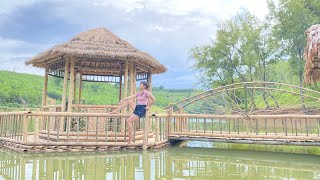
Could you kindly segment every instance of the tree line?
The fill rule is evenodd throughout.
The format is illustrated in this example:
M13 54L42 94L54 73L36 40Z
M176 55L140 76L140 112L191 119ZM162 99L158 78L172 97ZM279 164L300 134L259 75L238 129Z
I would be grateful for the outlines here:
M264 19L260 19L246 10L242 10L234 16L220 23L215 35L210 44L195 47L190 50L190 57L195 60L193 68L202 75L198 81L203 87L210 88L237 82L258 81L278 81L303 86L304 62L303 56L306 43L306 37L303 32L313 24L319 24L320 14L320 4L319 0L285 0L273 1L269 0L267 4L269 12ZM284 79L282 76L288 76Z

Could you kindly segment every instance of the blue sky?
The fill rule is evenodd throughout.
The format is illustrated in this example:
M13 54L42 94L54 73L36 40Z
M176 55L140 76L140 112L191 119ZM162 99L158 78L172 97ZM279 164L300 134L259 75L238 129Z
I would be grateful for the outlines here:
M189 50L193 47L210 43L210 39L214 37L217 25L222 21L229 18L244 8L261 18L265 16L267 12L266 0L89 0L3 0L0 4L0 70L5 70L44 75L43 70L29 66L25 66L24 62L37 54L50 48L55 45L68 41L78 33L99 27L105 27L121 38L126 40L139 49L148 53L154 57L168 68L167 72L163 74L153 76L153 86L158 86L162 85L167 88L193 88L197 80L197 73L193 72L191 67L193 62L189 57Z

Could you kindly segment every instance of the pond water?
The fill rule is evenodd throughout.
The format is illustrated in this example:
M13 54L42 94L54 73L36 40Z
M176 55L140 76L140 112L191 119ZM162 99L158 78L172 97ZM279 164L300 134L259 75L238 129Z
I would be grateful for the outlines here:
M18 153L5 149L0 149L0 179L87 179L91 180L98 179L285 179L289 180L300 179L320 179L320 156L312 155L251 151L247 151L212 148L204 148L212 146L206 145L203 147L174 147L158 150L139 151L103 152L96 152L78 153L74 152L62 153Z

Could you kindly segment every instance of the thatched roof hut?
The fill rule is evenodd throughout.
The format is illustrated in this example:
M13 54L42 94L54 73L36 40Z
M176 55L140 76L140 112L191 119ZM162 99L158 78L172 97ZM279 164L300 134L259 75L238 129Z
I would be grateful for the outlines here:
M117 71L119 75L119 67L114 67L114 63L118 61L132 61L142 66L138 69L137 73L149 70L151 69L153 74L156 73L162 73L166 71L165 67L152 57L146 53L140 51L134 47L126 41L121 39L106 29L104 28L97 28L89 31L80 33L69 41L63 44L57 45L50 49L36 56L30 60L26 62L27 65L31 64L36 67L46 68L44 67L49 64L55 65L53 62L58 62L68 57L72 57L76 58L76 66L89 67L92 69L93 64L90 62L96 62L94 65L96 69L95 72L97 72L98 68L101 68L100 71L106 72L106 70L112 71L111 75ZM48 69L50 70L54 70L54 66ZM82 72L84 73L88 70L82 69ZM91 74L90 70L87 71Z
M311 83L318 82L320 81L320 24L318 24L312 26L305 31L305 33L307 36L307 43L304 54L304 57L306 61L305 66L305 82L309 84Z
M77 76L80 77L79 88L79 102L81 98L81 87L82 81L109 82L124 84L124 90L123 92L120 85L119 95L119 99L135 93L136 81L146 79L151 86L151 75L166 72L166 67L160 63L151 56L146 53L139 50L126 41L118 37L105 28L98 28L80 33L69 41L63 44L57 45L46 51L41 53L25 63L28 65L33 65L34 67L45 68L46 72L43 99L43 106L46 106L46 98L48 75L64 78L64 88L62 98L62 109L65 109L64 105L66 101L66 94L68 79L70 84L68 100L70 102L76 100L75 96L75 91ZM71 109L72 102L68 104L68 109ZM129 95L127 92L127 88L130 86Z

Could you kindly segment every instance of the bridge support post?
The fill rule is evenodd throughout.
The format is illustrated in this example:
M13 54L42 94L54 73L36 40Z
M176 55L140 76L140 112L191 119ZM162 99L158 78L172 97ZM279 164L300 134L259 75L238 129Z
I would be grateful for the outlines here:
M245 109L245 113L249 112L248 111L248 107L247 94L247 86L248 85L244 84L244 97Z
M170 107L168 111L167 127L167 139L169 136L170 132L172 132L173 128L172 116L173 110L173 105L170 105Z
M160 141L159 136L159 130L160 126L159 123L159 119L157 116L155 119L156 123L155 132L155 142L158 143Z

